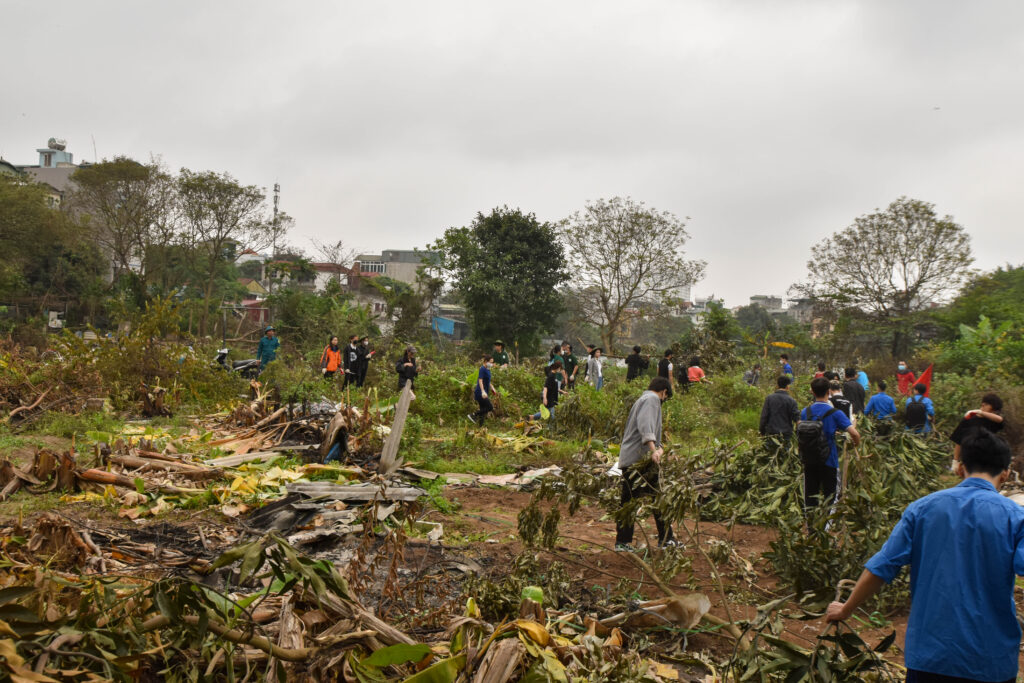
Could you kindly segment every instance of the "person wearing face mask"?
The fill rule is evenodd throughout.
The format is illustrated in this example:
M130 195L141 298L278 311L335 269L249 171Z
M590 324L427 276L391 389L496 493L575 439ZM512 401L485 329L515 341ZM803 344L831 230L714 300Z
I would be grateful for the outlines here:
M493 393L493 387L491 383L491 369L494 365L493 356L485 353L482 358L482 364L479 370L476 384L474 388L474 397L479 407L477 411L468 415L468 419L475 424L483 424L487 414L495 410L489 396Z
M905 361L899 361L896 374L898 382L898 390L900 394L909 396L912 392L913 388L917 381L915 374L909 369Z
M663 453L661 441L662 433L662 403L668 398L671 387L670 380L664 377L655 377L650 382L647 389L631 408L624 431L619 452L618 467L621 471L621 505L625 506L639 496L654 495L658 485L659 464ZM634 516L616 522L616 551L631 552L635 550L632 544L635 522ZM654 515L660 547L676 546L671 527L656 510Z

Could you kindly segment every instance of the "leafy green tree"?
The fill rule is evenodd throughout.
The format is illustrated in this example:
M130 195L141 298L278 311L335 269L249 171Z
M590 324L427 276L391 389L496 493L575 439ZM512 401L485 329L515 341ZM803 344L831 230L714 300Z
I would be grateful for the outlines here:
M72 175L73 187L64 205L111 261L114 284L125 283L132 293L136 306L141 307L151 297L150 284L164 261L163 257L177 237L176 212L176 194L172 176L156 162L143 164L126 157L117 157L112 160L81 167Z
M695 283L703 274L705 262L684 259L683 247L688 237L684 224L671 213L648 208L641 202L617 197L591 203L562 223L562 235L567 248L572 275L572 290L579 303L580 320L596 325L601 331L603 346L612 352L618 331L630 317L645 318L665 313L676 304L681 289Z
M104 266L98 250L74 222L68 220L65 214L51 207L48 192L43 186L0 173L0 254L0 298L6 302L14 301L33 310L37 315L49 307L67 303L70 320L91 319L99 313Z
M974 326L984 316L997 325L1008 322L1020 329L1024 326L1024 266L1007 266L975 277L967 284L948 308L936 316L951 338L961 331L961 325Z
M561 297L556 288L568 279L563 249L554 225L539 222L535 215L506 207L494 209L489 215L478 213L472 224L465 227L452 227L430 247L440 255L442 272L451 278L466 307L472 335L479 344L489 346L494 339L500 338L508 344L532 351L538 347L541 333L549 331L561 309Z
M932 203L901 197L882 210L856 218L853 224L812 247L812 259L807 263L808 281L794 286L796 290L839 309L850 308L860 309L874 321L893 331L891 352L894 357L907 355L910 349L914 325L921 320L930 306L958 289L970 277L971 254L969 234L949 216L937 217Z
M367 284L379 292L385 301L386 310L385 315L390 320L394 320L393 337L400 340L413 340L427 322L433 303L444 284L443 280L432 276L426 267L421 266L417 271L416 283L413 285L385 276L368 279Z
M236 246L241 245L258 251L268 245L274 236L265 212L265 191L257 187L240 185L229 173L198 172L182 169L176 183L188 244L194 252L202 286L204 305L200 312L199 333L206 335L210 310L219 303L214 297L215 284L234 260Z
M768 311L762 306L755 304L750 304L739 308L735 312L735 320L742 329L749 334L758 336L767 334L774 336L778 334L778 324Z

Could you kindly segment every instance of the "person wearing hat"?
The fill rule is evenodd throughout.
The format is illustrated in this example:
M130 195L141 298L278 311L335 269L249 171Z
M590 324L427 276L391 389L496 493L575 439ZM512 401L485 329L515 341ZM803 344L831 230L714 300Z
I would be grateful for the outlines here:
M416 359L416 350L414 346L408 344L403 355L397 362L395 367L398 377L398 388L400 392L408 382L413 390L415 389L414 382L415 378L418 374L418 369Z
M369 337L365 335L360 338L357 350L358 359L357 360L356 387L363 387L365 380L368 370L369 363L375 352L369 349Z
M492 356L494 365L498 367L505 367L509 365L510 361L509 355L505 350L503 341L499 339L494 342Z
M263 369L268 364L276 359L276 353L280 345L280 341L276 336L276 330L272 325L268 325L265 329L265 333L258 343L256 354L257 367Z

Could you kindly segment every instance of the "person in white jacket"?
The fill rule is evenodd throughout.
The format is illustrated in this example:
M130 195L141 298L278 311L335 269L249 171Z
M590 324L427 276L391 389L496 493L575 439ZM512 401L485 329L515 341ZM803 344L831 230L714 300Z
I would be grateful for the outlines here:
M603 387L603 372L601 359L602 351L601 347L595 347L592 351L588 360L587 376L588 382L594 386L598 391Z

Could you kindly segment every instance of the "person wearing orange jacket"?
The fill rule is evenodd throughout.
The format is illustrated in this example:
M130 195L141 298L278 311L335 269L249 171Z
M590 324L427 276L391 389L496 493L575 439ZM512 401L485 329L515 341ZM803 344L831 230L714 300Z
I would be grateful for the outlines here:
M331 379L342 366L342 353L337 336L332 336L328 344L324 349L320 362L321 371L325 379Z

